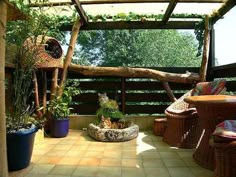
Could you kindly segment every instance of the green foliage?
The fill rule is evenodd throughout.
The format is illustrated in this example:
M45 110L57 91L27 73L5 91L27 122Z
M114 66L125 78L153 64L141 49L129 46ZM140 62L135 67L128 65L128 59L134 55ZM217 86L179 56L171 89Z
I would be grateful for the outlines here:
M163 66L163 67L180 66L200 66L200 57L196 57L197 51L197 43L192 34L185 32L178 32L175 30L106 30L102 31L81 31L78 41L80 45L78 52L78 58L82 58L93 65L112 66L156 67Z
M119 111L118 103L115 100L109 99L105 92L103 95L99 93L98 95L99 97L99 103L100 107L97 111L96 114L99 120L101 120L102 115L105 118L110 118L112 122L115 121L117 121L121 119L124 119L124 117L123 113Z
M106 118L111 118L112 123L114 121L116 121L122 119L126 118L125 117L123 114L123 113L116 109L107 108L103 107L101 107L97 110L96 114L99 119L100 120L101 120L101 116L104 116Z
M54 20L50 20L54 18L46 16L48 15L43 14L41 10L36 11L31 9L26 5L24 0L17 0L13 2L15 2L17 7L23 12L25 13L28 18L25 20L12 21L7 23L6 40L11 43L16 44L17 48L16 52L15 65L15 69L13 74L12 91L12 98L13 108L6 111L10 112L7 115L7 131L16 131L22 128L28 128L30 125L35 124L41 126L43 122L43 118L37 121L32 119L32 116L35 111L35 106L32 102L33 90L33 79L32 77L34 72L36 72L35 63L36 50L31 50L33 49L23 45L25 40L29 37L33 36L36 37L31 39L34 44L38 35L55 35L62 34L57 32L57 18Z
M53 100L50 101L49 108L48 107L49 112L51 112L53 116L53 118L58 119L63 119L67 117L70 113L72 109L72 108L69 107L72 101L72 97L77 95L80 94L79 83L77 80L68 80L64 88L64 90L62 96L55 96Z
M197 40L198 40L198 51L197 56L200 56L201 55L204 42L204 38L205 24L205 19L203 19L203 20L197 23L196 23L194 32Z
M111 16L113 15L104 14L100 14L95 16L91 15L88 15L89 20L94 21L92 22L103 21L111 21L109 20L116 21L143 21L144 19L147 20L153 21L153 20L157 21L162 19L164 15L162 14L136 14L132 12L129 12L129 14L121 13L116 14L118 15ZM171 18L201 18L205 17L203 15L195 14L173 14L172 13Z

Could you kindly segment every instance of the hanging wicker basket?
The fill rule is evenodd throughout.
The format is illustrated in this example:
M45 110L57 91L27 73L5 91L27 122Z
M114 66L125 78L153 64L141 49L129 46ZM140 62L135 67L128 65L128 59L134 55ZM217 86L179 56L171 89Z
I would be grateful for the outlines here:
M62 48L59 42L54 38L46 36L40 35L36 37L34 36L32 36L26 39L24 43L24 48L28 54L32 55L35 61L35 64L37 68L62 68L63 66L63 53Z

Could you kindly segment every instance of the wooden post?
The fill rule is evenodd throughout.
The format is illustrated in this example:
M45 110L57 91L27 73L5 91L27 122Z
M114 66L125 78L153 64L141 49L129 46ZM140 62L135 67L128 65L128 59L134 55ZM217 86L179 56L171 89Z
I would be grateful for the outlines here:
M121 95L122 93L121 98L121 108L123 113L125 113L125 108L126 98L125 93L126 95L126 89L125 84L126 80L123 76L122 78L121 83Z
M43 112L44 116L46 112L47 100L47 76L46 71L43 71Z
M37 115L38 118L42 117L42 114L40 110L39 109L40 107L39 102L39 98L38 85L37 76L34 70L33 75L34 88L35 98L35 103Z
M200 81L205 81L206 79L207 70L209 55L210 41L210 37L209 22L209 18L210 17L206 16L205 21L205 25L204 40L203 53L202 57L202 61L200 69L199 76Z
M175 102L177 100L174 95L170 87L168 82L162 82L162 84L167 93L168 96L171 101L171 102Z
M58 77L59 69L57 68L55 68L52 73L52 78L51 87L50 100L52 100L56 94L58 85Z
M1 100L0 109L0 142L1 140L0 147L0 161L1 165L0 166L0 177L8 177L7 155L6 138L6 124L5 105L5 50L6 46L5 39L5 35L7 16L7 5L4 0L0 0L0 102Z
M73 26L72 31L72 32L69 45L65 59L63 69L60 85L58 95L61 96L63 92L64 86L66 79L69 65L71 64L72 57L74 53L74 49L76 44L77 39L80 28L82 26L82 22L81 22L79 17L78 17Z

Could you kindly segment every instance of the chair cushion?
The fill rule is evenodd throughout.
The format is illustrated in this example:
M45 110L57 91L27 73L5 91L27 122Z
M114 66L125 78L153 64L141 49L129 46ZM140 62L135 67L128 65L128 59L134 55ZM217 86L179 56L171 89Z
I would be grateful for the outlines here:
M199 82L193 90L191 95L193 96L202 95L216 95L221 93L225 88L226 81L225 79L221 79L219 80L218 80L210 82Z
M226 139L231 140L236 140L236 120L226 120L217 125L215 131L213 133L213 137L217 139L222 138L228 140Z

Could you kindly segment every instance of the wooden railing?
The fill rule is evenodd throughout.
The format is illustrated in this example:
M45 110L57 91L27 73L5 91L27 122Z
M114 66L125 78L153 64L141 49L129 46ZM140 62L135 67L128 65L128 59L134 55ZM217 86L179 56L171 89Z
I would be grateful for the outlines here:
M110 99L114 99L118 101L120 106L120 110L126 114L163 114L165 109L169 106L171 102L166 92L163 87L162 83L156 80L151 79L131 78L122 78L118 77L114 78L109 77L98 77L94 78L82 76L83 75L74 74L70 72L69 74L69 78L74 79L74 78L79 79L81 91L81 94L73 98L73 104L71 105L74 109L72 112L85 115L88 114L95 114L99 106L98 99L98 93L104 93L106 92ZM177 98L193 87L193 85L191 84L169 83L170 86L174 93ZM198 68L191 68L173 67L171 68L157 68L158 70L171 72L178 73L185 73L186 71L193 72L198 72Z

